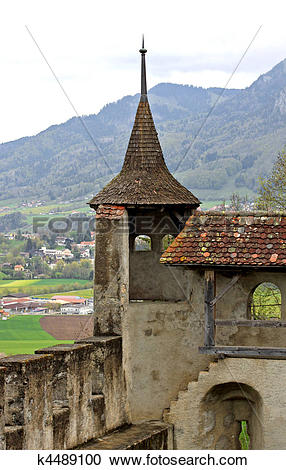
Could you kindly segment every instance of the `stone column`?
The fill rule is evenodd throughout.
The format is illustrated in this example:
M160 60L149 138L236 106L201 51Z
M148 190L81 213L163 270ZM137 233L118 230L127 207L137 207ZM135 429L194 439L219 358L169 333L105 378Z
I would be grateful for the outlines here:
M95 336L100 334L109 335L120 335L122 330L121 323L123 313L129 300L129 241L128 218L126 209L124 213L119 219L104 217L96 218L95 262L94 300L95 318L95 325L94 332Z
M7 435L7 448L18 449L53 449L52 401L52 356L48 355L39 356L35 355L16 355L14 356L6 357L0 360L0 366L5 366L5 399L4 410Z

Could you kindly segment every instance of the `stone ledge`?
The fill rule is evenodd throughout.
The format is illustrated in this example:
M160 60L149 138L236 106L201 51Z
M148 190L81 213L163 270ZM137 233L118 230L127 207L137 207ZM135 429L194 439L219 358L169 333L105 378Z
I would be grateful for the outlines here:
M122 340L122 336L118 335L115 336L94 336L79 340L77 340L76 339L75 344L84 344L88 343L97 344L104 344L118 340Z
M0 365L4 365L4 367L6 367L11 364L25 364L23 365L29 364L35 361L38 362L43 361L52 357L50 354L46 354L41 356L39 356L35 354L22 354L18 355L8 356L0 359Z
M169 434L172 430L172 426L168 424L157 421L150 421L134 425L123 427L101 438L92 440L76 448L82 450L133 450L156 449L168 449L168 440Z
M35 351L36 356L37 355L48 354L63 354L67 352L71 352L81 350L88 349L88 344L57 344L57 345L39 349Z

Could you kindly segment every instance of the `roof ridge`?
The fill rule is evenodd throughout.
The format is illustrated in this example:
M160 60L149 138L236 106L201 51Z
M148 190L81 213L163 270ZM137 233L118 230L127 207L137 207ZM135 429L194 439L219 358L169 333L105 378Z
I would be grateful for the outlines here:
M233 217L234 216L243 216L241 217L250 216L256 216L260 217L267 216L271 217L276 216L281 216L286 217L286 212L284 211L267 211L263 210L251 211L223 211L209 210L205 211L201 210L197 210L192 214L195 215L202 216L206 215L211 216L219 216L217 215Z

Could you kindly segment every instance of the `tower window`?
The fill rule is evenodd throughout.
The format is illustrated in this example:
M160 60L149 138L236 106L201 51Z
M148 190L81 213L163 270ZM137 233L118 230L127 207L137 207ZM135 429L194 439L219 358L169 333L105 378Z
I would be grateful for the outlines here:
M152 246L151 239L149 236L145 235L140 235L135 238L134 246L134 250L137 251L150 251L152 250Z
M249 304L250 317L253 319L265 320L276 319L281 319L281 292L279 288L274 284L269 282L265 282L258 285L251 294Z
M172 242L174 241L175 237L172 235L169 234L165 235L162 239L162 251L165 251Z

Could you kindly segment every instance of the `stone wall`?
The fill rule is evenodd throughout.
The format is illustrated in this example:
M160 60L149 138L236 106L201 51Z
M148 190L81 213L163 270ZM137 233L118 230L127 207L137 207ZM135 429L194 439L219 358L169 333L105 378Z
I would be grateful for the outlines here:
M19 355L7 357L0 360L0 449L71 449L89 440L101 436L107 432L126 423L125 401L126 393L121 359L122 355L121 338L115 337L93 337L78 344L65 344L39 350L33 355Z
M103 334L108 335L121 335L121 318L129 298L129 243L128 220L127 211L123 215L119 220L115 219L97 219L96 224L95 257L94 301L95 309L95 335Z
M108 432L128 422L126 411L126 393L125 378L123 369L122 354L122 337L93 337L78 341L77 343L82 344L87 343L93 345L91 359L92 357L92 370L94 371L92 377L92 392L93 396L104 395L104 401L105 431Z
M238 438L241 429L239 424L243 420L247 421L251 449L286 449L285 435L286 431L286 417L285 413L286 395L284 384L286 377L286 361L263 359L245 359L229 358L210 365L209 371L201 372L197 381L190 382L186 390L179 393L178 399L172 402L169 411L165 413L166 421L174 425L174 448L179 449L241 449Z
M209 358L198 353L198 347L203 343L203 327L202 320L187 302L134 302L129 305L123 324L123 337L124 365L127 384L128 404L131 422L137 422L150 419L161 419L164 408L168 407L171 399L176 397L179 390L186 387L189 381L196 378L200 370L206 368L209 362Z
M216 311L216 319L230 319L235 320L248 318L248 303L251 292L261 283L266 282L274 283L280 289L282 298L281 307L281 314L282 320L286 321L286 277L285 273L274 273L254 271L242 275L238 282L225 295L217 304ZM230 345L253 346L286 347L286 328L230 327L221 326L217 328L217 336L216 343L222 345ZM221 274L217 276L217 292L219 292L228 281L231 277Z
M173 426L163 422L155 421L150 421L134 425L126 426L122 428L104 436L99 439L95 439L77 448L81 450L173 450Z
M123 327L124 365L127 383L128 403L130 418L134 423L147 419L161 419L164 409L169 407L170 401L176 398L179 392L187 387L188 382L196 380L200 371L206 369L213 357L200 354L197 349L204 344L204 271L189 271L189 285L185 293L188 300L184 302L158 302L147 301L130 302L124 316ZM243 275L239 280L225 295L217 304L216 312L217 318L226 319L247 319L247 308L250 291L262 282L273 282L280 288L282 295L282 315L285 319L286 293L285 274L281 273L252 272ZM285 328L231 327L218 327L216 342L221 345L238 345L286 347L286 341ZM226 272L217 275L217 294L229 282L233 273Z
M170 267L160 264L160 258L162 254L162 242L163 234L161 235L151 235L152 243L152 251L135 251L131 244L130 253L130 299L149 300L163 300L174 301L185 300L188 295L189 285L189 272L181 267Z

